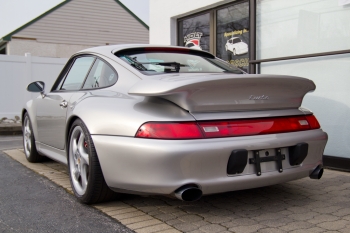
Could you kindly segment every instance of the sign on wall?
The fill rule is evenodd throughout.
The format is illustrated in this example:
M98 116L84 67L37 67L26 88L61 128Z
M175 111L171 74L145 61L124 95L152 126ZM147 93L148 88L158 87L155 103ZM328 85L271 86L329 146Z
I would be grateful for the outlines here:
M242 2L244 3L237 4L221 9L217 11L216 40L216 56L220 58L229 62L235 66L243 69L247 71L249 63L249 57L248 53L249 49L249 2Z
M209 52L210 46L210 40L209 36L210 30L210 15L211 14L207 13L202 15L196 16L183 20L182 23L182 36L180 39L180 45L193 48L193 49L204 50Z

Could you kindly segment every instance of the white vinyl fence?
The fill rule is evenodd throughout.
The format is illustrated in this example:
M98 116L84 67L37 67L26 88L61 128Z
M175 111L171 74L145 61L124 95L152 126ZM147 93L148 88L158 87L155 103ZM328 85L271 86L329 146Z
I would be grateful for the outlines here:
M0 55L0 119L5 118L14 119L16 115L20 117L21 110L25 102L38 95L37 93L30 93L25 90L28 84L34 81L45 81L45 90L49 91L61 70L68 59L66 58L32 57L30 53L26 53L25 56Z

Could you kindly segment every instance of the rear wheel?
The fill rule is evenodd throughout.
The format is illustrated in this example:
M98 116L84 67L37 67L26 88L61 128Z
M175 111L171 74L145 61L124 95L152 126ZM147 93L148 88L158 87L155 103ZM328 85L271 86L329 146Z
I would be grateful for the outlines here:
M43 161L44 157L39 154L36 148L35 141L35 139L31 123L28 113L25 113L23 120L22 128L23 136L23 146L25 155L27 160L30 162L34 163Z
M110 190L105 181L102 172L95 148L90 135L84 123L78 118L73 124L70 130L68 150L68 162L71 185L74 193L80 202L89 204L111 200L118 195L111 190Z

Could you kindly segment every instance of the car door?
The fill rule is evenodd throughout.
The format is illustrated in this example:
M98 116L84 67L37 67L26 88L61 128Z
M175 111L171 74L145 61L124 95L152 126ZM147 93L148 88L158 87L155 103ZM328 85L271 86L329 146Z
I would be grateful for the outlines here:
M38 131L38 136L37 141L58 149L64 149L65 145L66 115L70 105L70 100L73 95L82 88L85 79L95 60L95 56L87 56L85 55L76 57L71 60L69 69L61 74L51 91L42 98L35 99Z

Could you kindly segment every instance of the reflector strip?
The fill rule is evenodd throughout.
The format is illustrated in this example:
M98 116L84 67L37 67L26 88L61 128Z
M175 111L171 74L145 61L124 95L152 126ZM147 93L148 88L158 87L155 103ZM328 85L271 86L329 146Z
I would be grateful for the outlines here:
M308 125L308 124L307 120L299 120L300 125Z
M218 127L203 127L203 130L206 132L218 132L219 131Z
M197 122L202 128L215 127L219 129L217 132L208 132L204 130L204 135L206 138L227 137L247 136L254 135L260 135L282 133L310 130L311 128L305 116L295 116L291 117L286 117L264 118L241 120L213 121L205 122Z
M135 136L141 138L166 139L197 139L208 138L229 137L246 136L261 135L283 133L302 131L321 128L316 118L312 115L308 115L306 116L293 116L283 117L265 118L230 120L211 121L191 122L147 122L141 126Z

